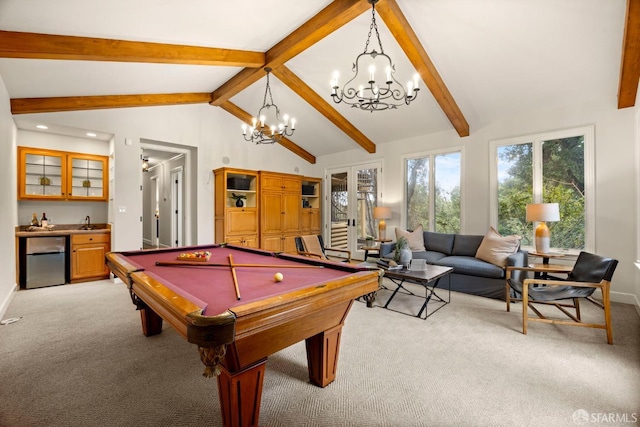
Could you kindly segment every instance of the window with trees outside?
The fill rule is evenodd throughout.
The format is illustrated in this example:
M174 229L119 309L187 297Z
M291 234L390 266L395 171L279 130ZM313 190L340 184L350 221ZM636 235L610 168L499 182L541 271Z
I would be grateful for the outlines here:
M538 225L526 221L525 206L530 203L559 203L560 221L547 223L550 230L552 251L558 252L577 253L583 249L593 248L593 240L594 232L592 228L593 208L593 126L492 142L492 148L496 162L492 167L492 222L497 225L497 229L502 235L516 234L522 236L522 247L530 247L534 245L534 227Z
M447 233L459 233L461 228L461 193L460 189L462 152L458 150L453 152L433 154L412 158L405 159L405 181L406 185L405 192L407 229L412 230L422 224L424 230Z

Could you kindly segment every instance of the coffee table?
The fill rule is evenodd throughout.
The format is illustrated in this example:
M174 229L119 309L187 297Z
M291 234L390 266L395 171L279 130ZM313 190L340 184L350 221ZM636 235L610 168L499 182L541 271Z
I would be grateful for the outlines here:
M425 319L450 302L450 281L446 281L448 285L445 290L449 292L446 300L437 295L436 291L441 279L449 274L454 270L451 267L439 266L427 264L426 269L418 271L412 271L404 268L399 270L388 269L384 269L384 277L388 278L397 286L385 304L383 308L413 316L413 314L390 308L389 305L401 289L403 294L423 298L415 293L403 286L406 282L420 285L425 288L425 292L424 301L418 313L415 317ZM432 300L441 303L436 309L429 313L428 309L428 305ZM421 317L424 312L426 317Z

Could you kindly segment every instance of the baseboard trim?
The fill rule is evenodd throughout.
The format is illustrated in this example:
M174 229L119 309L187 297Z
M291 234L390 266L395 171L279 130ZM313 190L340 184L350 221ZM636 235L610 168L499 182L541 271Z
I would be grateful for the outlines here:
M16 284L11 292L8 293L5 298L0 305L0 319L4 318L4 316L10 304L18 289L18 285Z

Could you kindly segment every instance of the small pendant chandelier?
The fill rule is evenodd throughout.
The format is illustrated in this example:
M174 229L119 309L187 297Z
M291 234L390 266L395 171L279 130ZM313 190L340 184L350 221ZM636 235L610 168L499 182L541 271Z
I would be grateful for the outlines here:
M338 71L334 72L331 82L332 91L331 96L335 103L344 102L354 108L371 111L380 111L388 109L394 109L404 104L408 105L416 99L419 90L418 85L418 75L414 74L413 81L408 82L406 90L394 77L395 67L389 56L385 54L381 42L376 22L375 5L379 0L367 0L372 6L372 19L364 51L357 58L351 70L356 73L350 80L346 82L342 89L338 86ZM371 52L367 51L372 33L374 29L380 50L379 54L374 48ZM368 76L359 76L360 69L365 67L365 60L368 64ZM383 72L377 72L380 82L376 81L376 70L383 70Z
M248 128L246 124L242 125L244 140L259 144L272 144L278 142L285 136L292 136L295 130L295 119L291 118L290 128L289 125L289 117L286 113L281 121L280 116L280 112L277 106L273 101L269 81L269 73L273 70L267 66L264 70L267 72L267 82L262 106L258 112L258 116L252 118L252 126ZM267 94L269 98L269 102L267 102ZM271 122L271 126L266 125Z

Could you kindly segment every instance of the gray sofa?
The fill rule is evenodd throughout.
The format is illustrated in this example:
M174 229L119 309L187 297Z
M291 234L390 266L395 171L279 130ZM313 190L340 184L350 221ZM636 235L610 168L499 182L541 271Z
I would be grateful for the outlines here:
M453 267L453 272L441 280L439 287L447 287L446 279L450 281L451 290L470 294L499 299L505 299L505 273L506 269L476 258L475 255L483 239L483 235L470 235L424 232L424 243L426 251L412 252L413 258L419 258L424 259L430 264ZM507 266L524 266L528 264L528 253L520 249L514 254L509 256L507 260ZM381 244L380 257L385 258L392 258L395 247L395 242ZM520 279L519 275L523 275L524 271L514 271L512 277Z

